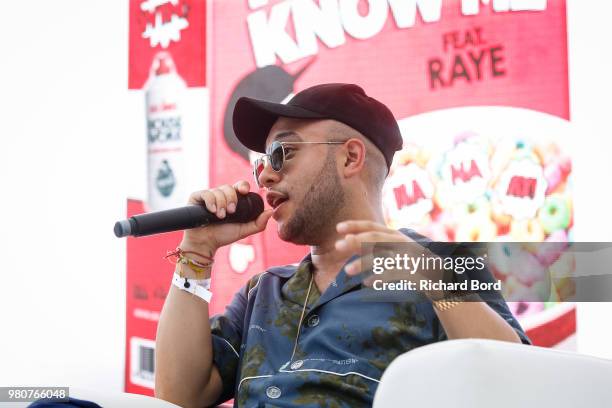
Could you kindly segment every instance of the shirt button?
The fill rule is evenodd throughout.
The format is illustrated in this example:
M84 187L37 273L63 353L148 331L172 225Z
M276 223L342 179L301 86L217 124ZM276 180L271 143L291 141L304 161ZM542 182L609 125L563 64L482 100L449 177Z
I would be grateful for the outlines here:
M320 319L318 315L315 314L315 315L310 316L308 320L307 321L307 325L312 328L312 327L316 327L319 323Z
M294 370L299 369L303 364L303 360L297 360L291 364L290 368Z
M276 399L280 397L281 395L281 391L278 387L274 386L269 386L266 390L266 394L269 398L274 399Z

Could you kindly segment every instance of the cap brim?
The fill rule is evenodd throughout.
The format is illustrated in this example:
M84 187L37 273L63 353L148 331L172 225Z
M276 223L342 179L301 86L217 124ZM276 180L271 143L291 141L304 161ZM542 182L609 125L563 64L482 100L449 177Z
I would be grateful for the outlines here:
M234 132L237 138L243 145L251 150L264 153L265 151L265 143L271 128L277 119L281 117L308 119L323 119L324 116L315 112L292 105L268 102L246 97L241 97L237 102L233 114L233 126Z

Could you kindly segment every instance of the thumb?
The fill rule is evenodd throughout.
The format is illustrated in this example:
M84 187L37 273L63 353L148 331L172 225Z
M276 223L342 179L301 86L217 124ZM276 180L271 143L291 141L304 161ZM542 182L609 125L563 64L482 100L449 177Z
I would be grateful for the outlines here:
M244 238L248 236L262 231L266 228L267 224L273 213L273 209L268 209L263 212L253 221L243 224L240 233L240 239Z

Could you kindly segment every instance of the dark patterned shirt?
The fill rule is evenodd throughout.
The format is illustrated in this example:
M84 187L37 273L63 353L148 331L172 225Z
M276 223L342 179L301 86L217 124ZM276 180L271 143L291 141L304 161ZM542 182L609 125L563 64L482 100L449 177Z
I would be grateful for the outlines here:
M363 285L361 276L347 276L343 268L325 291L320 293L313 281L296 345L296 335L312 273L311 258L309 254L299 264L272 268L255 276L236 294L224 313L211 318L214 362L222 377L223 391L218 403L234 398L234 407L318 407L341 408L368 407L372 405L374 395L384 370L399 355L418 347L446 339L446 335L430 301L423 296L411 301L378 301L366 300L365 292L373 290ZM515 329L523 343L530 344L529 340L503 300L487 300L488 304ZM428 246L429 241L410 230L401 230L409 237Z

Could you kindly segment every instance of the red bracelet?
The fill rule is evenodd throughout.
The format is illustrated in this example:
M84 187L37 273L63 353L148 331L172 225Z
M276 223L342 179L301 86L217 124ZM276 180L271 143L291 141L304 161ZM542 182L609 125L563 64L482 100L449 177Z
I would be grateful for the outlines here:
M213 257L208 256L192 251L186 251L182 250L179 246L176 249L172 251L168 251L166 256L163 258L167 259L170 257L175 257L179 258L185 254L193 254L205 259L210 262L214 261Z

